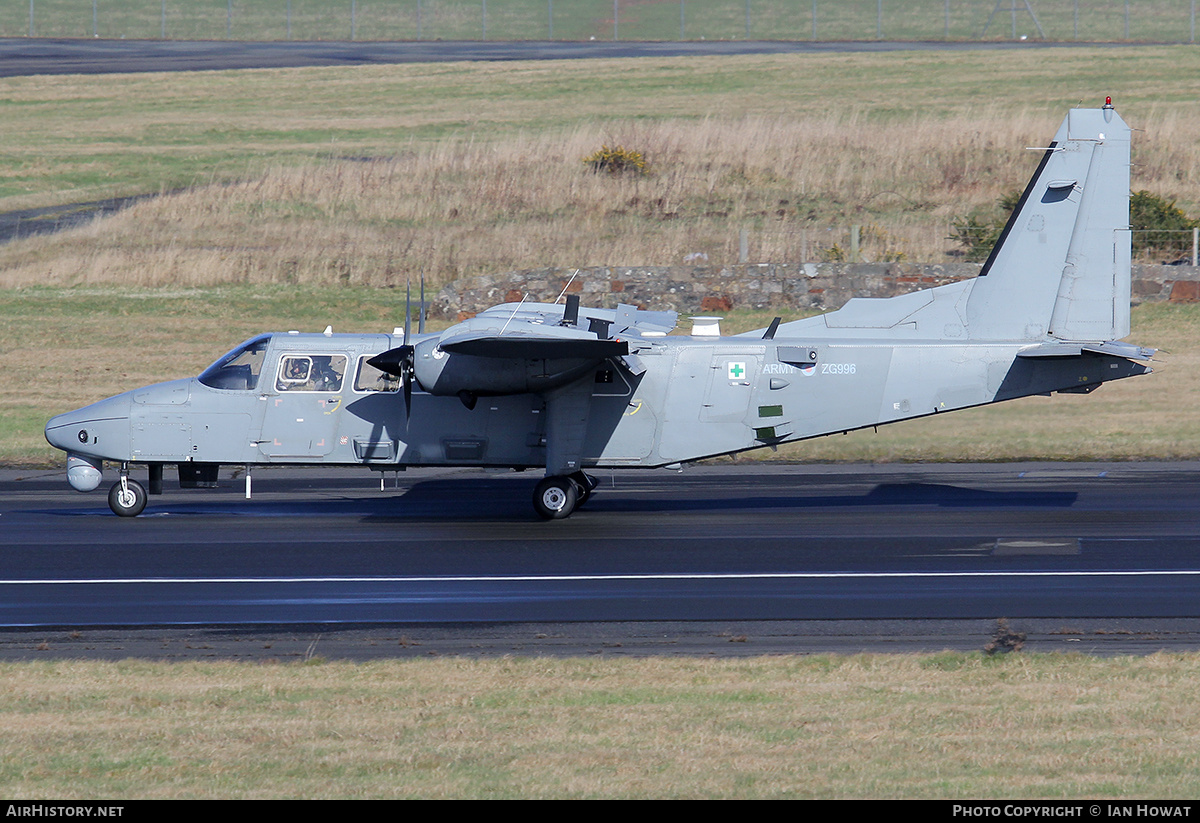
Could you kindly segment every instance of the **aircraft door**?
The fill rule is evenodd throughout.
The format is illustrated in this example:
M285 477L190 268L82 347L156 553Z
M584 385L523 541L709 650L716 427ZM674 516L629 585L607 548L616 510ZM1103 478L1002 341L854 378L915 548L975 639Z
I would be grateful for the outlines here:
M323 458L334 450L348 359L346 355L310 352L283 352L280 357L278 367L264 391L266 406L259 445L263 454L271 460Z
M753 434L743 423L750 405L755 381L760 373L765 346L726 346L714 349L708 346L690 346L680 348L671 372L659 449L660 457L665 460L687 460L708 453L736 450L753 446Z
M750 350L732 350L714 352L712 357L707 392L700 416L702 421L717 421L740 422L745 417L753 392L753 386L759 375L762 356L761 346Z

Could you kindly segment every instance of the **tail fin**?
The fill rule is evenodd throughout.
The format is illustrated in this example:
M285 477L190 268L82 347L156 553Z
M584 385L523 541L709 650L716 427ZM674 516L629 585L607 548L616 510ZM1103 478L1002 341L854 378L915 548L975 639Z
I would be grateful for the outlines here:
M1130 266L1129 195L1130 129L1108 103L1101 109L1070 109L973 286L966 306L967 324L972 338L1005 339L1117 340L1129 334Z

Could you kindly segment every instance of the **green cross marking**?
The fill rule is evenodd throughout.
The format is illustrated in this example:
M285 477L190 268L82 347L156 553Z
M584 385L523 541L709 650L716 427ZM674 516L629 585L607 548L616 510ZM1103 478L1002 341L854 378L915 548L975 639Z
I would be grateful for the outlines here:
M730 379L739 379L746 373L742 363L731 363L729 366L729 373Z

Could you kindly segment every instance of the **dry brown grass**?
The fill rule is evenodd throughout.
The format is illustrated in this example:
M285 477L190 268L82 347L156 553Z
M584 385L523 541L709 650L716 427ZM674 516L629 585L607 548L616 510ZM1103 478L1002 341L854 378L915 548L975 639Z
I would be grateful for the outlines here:
M1014 654L999 658L947 653L942 655L693 659L444 659L302 666L162 663L45 663L0 666L0 787L9 798L587 797L1058 798L1193 797L1197 794L1200 663L1194 655L1112 659Z
M835 243L846 249L846 225L863 224L865 258L940 262L957 249L947 238L952 217L990 206L1004 193L1023 185L1036 159L1025 147L1045 144L1062 112L1014 112L992 107L931 119L910 117L881 124L853 111L800 119L764 116L683 120L597 122L563 131L543 131L485 142L459 137L409 144L393 156L272 167L235 184L202 186L153 200L64 236L28 239L0 250L0 286L114 284L137 287L296 282L324 284L395 285L423 270L433 285L480 273L534 268L682 263L689 254L703 252L711 266L737 262L740 230L748 231L752 262L821 259ZM1148 188L1191 207L1200 178L1200 112L1163 106L1151 108L1136 125L1134 189ZM643 151L653 170L647 177L589 173L581 158L606 142Z

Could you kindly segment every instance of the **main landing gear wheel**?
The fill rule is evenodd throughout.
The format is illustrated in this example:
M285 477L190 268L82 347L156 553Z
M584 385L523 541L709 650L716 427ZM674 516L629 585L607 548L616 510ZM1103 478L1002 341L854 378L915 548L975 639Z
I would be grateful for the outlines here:
M108 495L108 502L113 512L119 516L126 517L135 517L143 511L147 502L147 493L144 487L136 480L125 478L112 486Z
M598 479L582 471L577 471L568 476L575 484L577 488L577 499L576 508L583 506L588 500L593 492L599 484Z
M547 520L567 518L577 507L579 499L579 485L569 476L552 476L542 479L535 488L533 499L534 506L540 517Z

